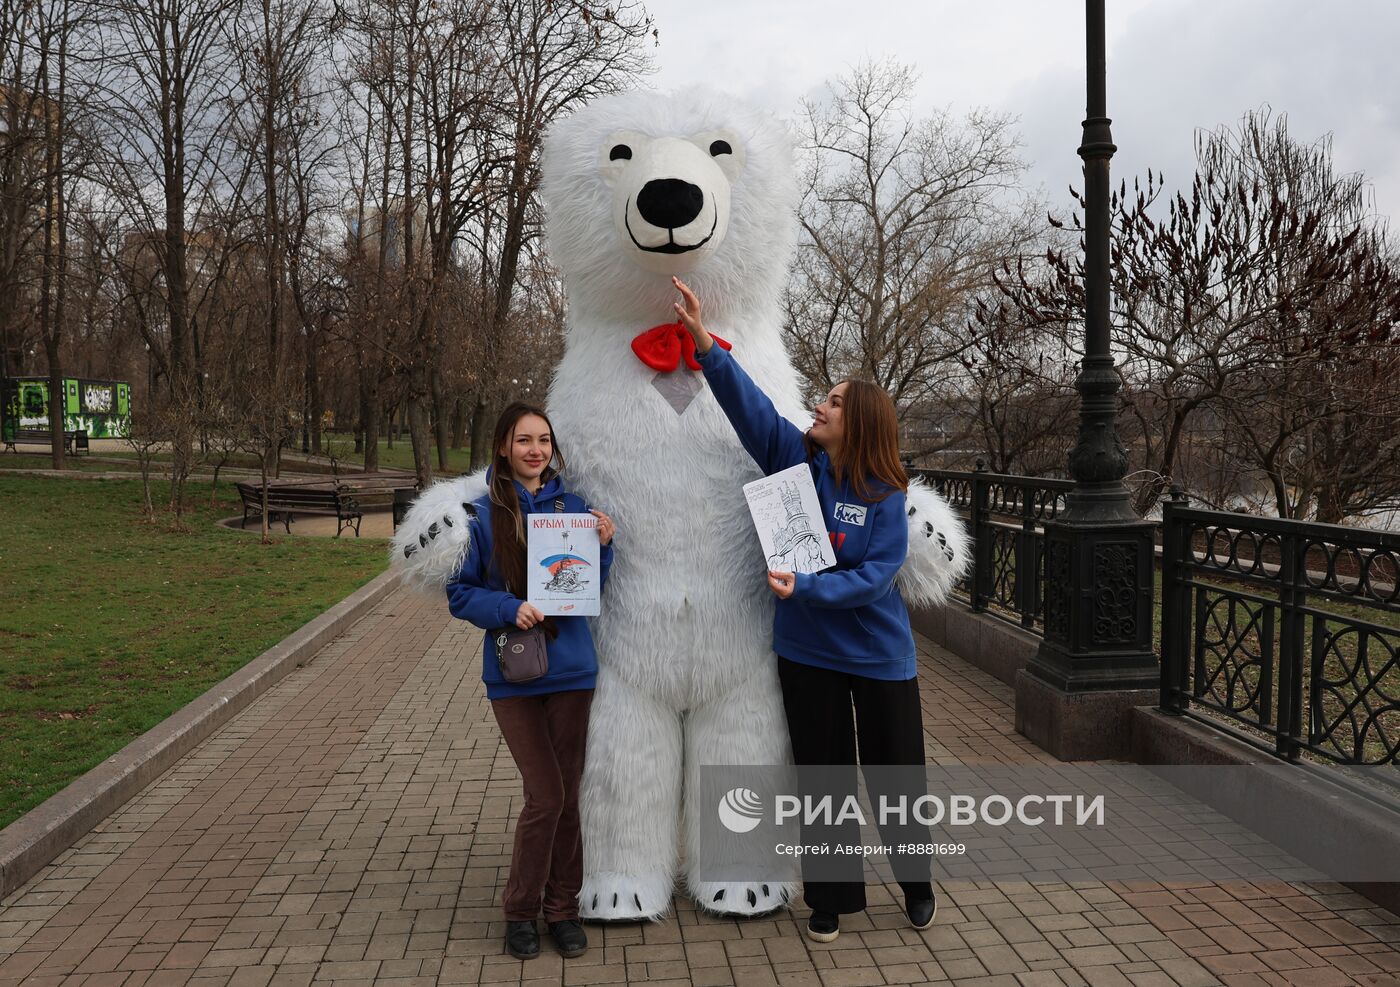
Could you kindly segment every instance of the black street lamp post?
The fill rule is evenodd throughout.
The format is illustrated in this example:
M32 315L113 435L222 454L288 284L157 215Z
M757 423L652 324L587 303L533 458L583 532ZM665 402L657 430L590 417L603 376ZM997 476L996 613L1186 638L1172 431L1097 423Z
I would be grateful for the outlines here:
M1105 0L1086 0L1087 50L1087 111L1079 153L1084 162L1085 216L1085 351L1076 385L1082 399L1078 439L1067 460L1075 485L1061 518L1045 525L1045 639L1016 682L1016 729L1053 754L1065 760L1122 756L1128 750L1130 709L1157 702L1158 673L1152 638L1154 526L1137 518L1124 480L1128 455L1116 432L1117 394L1122 383L1110 350L1109 307L1110 160L1115 150L1106 111Z

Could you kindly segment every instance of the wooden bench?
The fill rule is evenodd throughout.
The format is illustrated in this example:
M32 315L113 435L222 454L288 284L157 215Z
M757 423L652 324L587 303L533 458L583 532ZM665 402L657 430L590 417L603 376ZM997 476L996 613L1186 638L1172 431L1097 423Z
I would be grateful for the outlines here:
M337 537L348 527L359 537L362 514L356 502L339 487L317 487L297 485L269 486L267 492L267 509L269 522L282 522L288 535L294 516L309 514L337 517ZM241 481L236 484L244 509L242 525L245 529L250 516L260 516L263 510L262 487L257 483Z
M4 440L5 450L17 452L16 443L36 444L49 446L51 442L51 435L48 429L34 429L17 429L12 436ZM90 452L89 436L87 430L64 431L65 450L72 455L79 451Z
M393 490L392 509L392 527L395 532L403 520L419 492L416 488L399 488Z

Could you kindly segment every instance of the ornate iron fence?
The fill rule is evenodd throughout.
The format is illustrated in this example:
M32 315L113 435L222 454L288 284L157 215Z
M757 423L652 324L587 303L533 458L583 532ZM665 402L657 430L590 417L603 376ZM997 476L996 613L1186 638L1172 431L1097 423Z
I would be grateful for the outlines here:
M1055 518L1065 507L1065 496L1073 487L1073 481L991 473L980 467L972 472L925 469L911 470L911 475L926 480L946 498L952 507L967 516L974 552L974 567L960 585L971 611L982 612L1038 633L1043 628L1045 553L1042 522Z
M1400 533L1194 509L1179 498L1164 505L1162 565L1161 707L1190 717L1194 708L1214 713L1196 718L1219 728L1222 716L1242 726L1239 736L1284 758L1297 759L1304 751L1344 764L1383 764L1400 759Z
M1400 763L1400 533L1194 509L1178 494L1164 505L1161 532L1161 707L1223 730L1236 723L1230 733L1285 758L1296 759L1306 751L1343 764ZM975 566L959 585L968 608L1043 635L1046 563L1043 523L1062 514L1072 481L990 473L980 468L973 471L910 470L934 486L969 523Z

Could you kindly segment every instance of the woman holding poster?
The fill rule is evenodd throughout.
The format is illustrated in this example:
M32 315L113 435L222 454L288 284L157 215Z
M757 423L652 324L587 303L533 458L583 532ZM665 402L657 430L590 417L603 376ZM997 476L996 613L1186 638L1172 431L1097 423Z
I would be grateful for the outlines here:
M486 630L483 679L493 712L522 777L526 800L516 824L513 856L503 902L507 922L506 943L509 953L524 960L540 954L536 917L542 912L559 952L568 958L586 951L587 939L579 920L577 896L582 883L582 850L578 803L589 712L597 672L596 653L586 617L578 615L547 617L527 599L527 520L536 515L592 515L599 545L597 582L605 584L612 558L613 521L600 511L590 511L579 495L566 491L561 474L564 466L549 420L541 409L515 402L500 415L493 438L494 460L488 472L489 493L472 504L468 548L459 572L446 586L451 613ZM534 668L520 661L521 656L538 658Z
M799 765L856 765L886 765L923 766L925 762L915 646L905 605L894 580L906 556L908 533L904 503L909 481L899 459L896 409L888 395L875 384L850 378L837 384L815 409L813 426L805 432L778 414L771 400L754 384L731 353L716 345L701 322L701 303L684 283L672 278L685 303L675 305L676 313L695 343L696 358L715 397L750 455L767 476L804 463L809 468L837 565L818 572L768 571L768 585L776 596L774 641L795 763ZM839 915L865 909L863 866L855 857L848 881L804 881L804 898L812 911L806 932L814 941L829 942L839 935ZM896 864L909 921L920 930L932 924L936 906L926 856L919 851ZM912 839L907 826L888 842L926 847L929 835Z

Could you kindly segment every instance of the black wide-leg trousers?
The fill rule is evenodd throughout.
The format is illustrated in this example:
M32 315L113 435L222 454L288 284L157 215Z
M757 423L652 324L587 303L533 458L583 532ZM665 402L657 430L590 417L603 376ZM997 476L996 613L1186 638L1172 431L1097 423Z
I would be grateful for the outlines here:
M785 709L800 785L803 765L851 765L846 784L852 795L856 789L856 764L925 766L924 738L917 677L902 681L879 680L807 665L779 657L778 662ZM861 911L866 905L863 857L827 857L819 864L813 856L803 855L804 898L810 909L840 914ZM907 854L896 864L904 894L913 901L934 896L928 876L931 858L924 854ZM926 791L922 771L901 773L906 782L896 791L881 791L867 772L867 784L872 803L884 794L893 802L902 795L909 805ZM911 817L908 823L880 826L881 841L888 845L930 842L929 827L914 824ZM804 844L835 839L848 844L860 844L859 827L854 824L803 828ZM849 878L837 881L813 881L807 875L818 866L827 874L838 869Z

